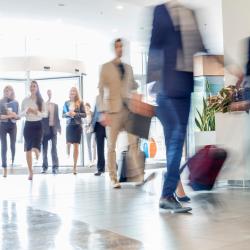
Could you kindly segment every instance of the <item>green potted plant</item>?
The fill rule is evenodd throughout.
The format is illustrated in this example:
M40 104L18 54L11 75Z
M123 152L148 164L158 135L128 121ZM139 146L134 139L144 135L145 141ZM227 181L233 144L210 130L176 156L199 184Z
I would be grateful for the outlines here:
M229 111L229 107L233 100L233 95L237 89L233 86L225 87L219 92L217 96L210 96L209 86L207 82L207 97L203 97L203 103L202 110L197 110L197 115L195 119L195 123L198 130L195 134L195 148L196 150L206 145L212 145L216 144L216 120L215 115L220 112L225 113Z

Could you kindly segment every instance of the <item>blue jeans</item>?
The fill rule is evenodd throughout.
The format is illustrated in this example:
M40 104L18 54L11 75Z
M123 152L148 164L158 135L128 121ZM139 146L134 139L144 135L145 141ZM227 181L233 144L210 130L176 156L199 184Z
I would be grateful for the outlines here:
M165 143L166 147L167 171L165 175L162 193L162 197L168 197L173 195L177 187L180 177L179 171L182 155L189 115L191 98L190 96L182 98L171 98L160 94L157 98L157 102L158 106L156 112L157 116L161 122L164 130Z

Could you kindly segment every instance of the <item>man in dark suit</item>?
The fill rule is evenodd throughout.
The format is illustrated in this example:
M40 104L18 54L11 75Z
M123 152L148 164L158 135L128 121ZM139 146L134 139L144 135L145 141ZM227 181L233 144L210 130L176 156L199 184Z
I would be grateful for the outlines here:
M249 79L250 77L250 36L247 40L247 44L248 48L247 57L246 72L246 75Z
M47 93L48 97L48 101L46 102L46 106L48 114L48 117L42 120L43 124L43 139L42 144L43 154L43 158L42 173L46 174L48 167L48 159L47 155L48 147L48 142L51 141L51 146L52 168L52 172L53 174L57 174L59 165L57 151L57 132L61 133L61 128L59 116L58 105L52 102L51 103L52 95L52 91L48 89Z
M149 52L148 73L148 77L147 82L158 82L157 102L158 106L156 111L157 115L163 126L165 139L167 164L167 170L164 181L161 199L159 204L160 208L170 210L173 212L187 212L192 209L189 207L184 207L179 203L174 194L180 179L179 170L188 121L191 101L191 95L194 86L193 73L193 57L195 53L204 50L202 41L193 11L181 5L176 1L169 1L168 3L157 6L154 11L154 16L152 33Z
M92 123L93 130L95 134L96 138L97 148L98 161L97 162L97 171L95 174L95 176L99 176L103 174L105 171L105 157L104 152L105 140L106 136L105 127L99 122L100 118L100 114L97 109L97 105L96 105L93 116ZM97 100L98 102L98 98L97 96Z

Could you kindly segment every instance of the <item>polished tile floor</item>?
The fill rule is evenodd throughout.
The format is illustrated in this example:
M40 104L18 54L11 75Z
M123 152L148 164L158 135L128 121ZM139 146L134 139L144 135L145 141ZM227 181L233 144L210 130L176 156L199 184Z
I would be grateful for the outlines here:
M6 179L0 179L0 249L9 250L16 250L20 249L31 250L56 249L61 250L82 249L101 250L105 249L116 250L187 250L191 249L214 250L226 249L239 250L250 249L250 189L234 188L223 186L209 193L189 193L192 199L193 212L189 214L171 214L158 210L158 201L161 184L161 170L158 170L158 178L140 188L130 185L124 185L121 190L110 189L108 176L96 177L91 174L80 174L76 176L65 174L55 176L49 175L36 175L32 183L23 175L11 175Z

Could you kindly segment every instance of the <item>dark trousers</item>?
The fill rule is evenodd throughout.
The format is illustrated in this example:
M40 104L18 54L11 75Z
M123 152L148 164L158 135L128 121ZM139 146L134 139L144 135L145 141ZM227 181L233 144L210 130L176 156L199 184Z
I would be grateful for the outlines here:
M16 144L16 140L17 128L16 124L11 122L5 122L7 123L2 122L0 126L0 130L1 148L2 166L4 168L8 167L7 166L7 134L9 134L10 140L10 144L12 159L12 163L14 162L16 147L15 149Z
M97 163L97 168L98 172L105 172L105 153L104 155L105 138L106 136L105 127L104 127L98 122L97 122L94 130L96 135L97 151L98 160Z
M46 135L43 136L42 146L43 158L43 164L42 166L44 170L47 170L48 168L48 155L47 157L48 149L48 144L50 140L51 142L51 151L52 163L52 167L53 169L57 169L59 165L58 159L57 148L57 132L54 132L54 131L53 127L50 127L50 133Z
M165 139L166 150L167 166L167 171L165 175L162 193L162 197L168 197L173 195L177 187L178 183L180 179L179 171L182 155L189 115L190 109L190 97L182 98L169 98L165 96L158 96L157 100L158 106L156 111L157 115L163 126Z

